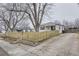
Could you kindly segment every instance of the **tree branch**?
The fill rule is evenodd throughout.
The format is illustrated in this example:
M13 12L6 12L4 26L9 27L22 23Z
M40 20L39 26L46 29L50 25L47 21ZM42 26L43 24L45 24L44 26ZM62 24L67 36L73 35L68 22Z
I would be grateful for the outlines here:
M47 3L45 3L45 5L43 7L40 19L40 22L39 23L43 22L42 21L43 16L45 11L45 9L47 5Z

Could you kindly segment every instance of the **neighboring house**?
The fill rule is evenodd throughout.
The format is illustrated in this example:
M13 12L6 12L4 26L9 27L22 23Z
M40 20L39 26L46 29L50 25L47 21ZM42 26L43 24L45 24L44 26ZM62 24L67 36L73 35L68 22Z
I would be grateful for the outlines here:
M33 30L29 27L16 27L16 31L19 32L31 32Z
M64 27L65 29L65 33L72 33L79 32L79 28L73 25L69 25Z
M47 22L49 23L42 24L40 27L40 31L52 31L56 30L60 32L61 33L62 33L64 29L64 25L58 24L56 24L52 22Z

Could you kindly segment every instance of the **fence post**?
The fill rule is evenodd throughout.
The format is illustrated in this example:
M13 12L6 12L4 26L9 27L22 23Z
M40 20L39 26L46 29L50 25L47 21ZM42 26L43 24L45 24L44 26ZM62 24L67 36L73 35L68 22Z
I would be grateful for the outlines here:
M46 40L47 38L47 30L46 32Z
M22 32L22 41L23 39L23 30Z
M6 40L6 31L5 33L4 40Z

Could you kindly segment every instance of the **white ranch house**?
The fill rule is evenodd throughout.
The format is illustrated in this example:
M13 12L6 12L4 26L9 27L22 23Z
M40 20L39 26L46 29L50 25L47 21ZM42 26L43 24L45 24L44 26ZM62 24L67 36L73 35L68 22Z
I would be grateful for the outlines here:
M49 23L42 24L40 27L40 31L52 31L56 30L60 32L61 34L64 30L64 25L58 24L56 24L52 22L47 22Z

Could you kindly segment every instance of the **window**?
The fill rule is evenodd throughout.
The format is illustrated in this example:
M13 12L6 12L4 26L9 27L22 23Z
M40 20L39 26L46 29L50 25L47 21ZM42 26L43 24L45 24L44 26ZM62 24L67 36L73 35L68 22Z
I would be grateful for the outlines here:
M46 28L44 27L40 27L41 30L44 30Z

